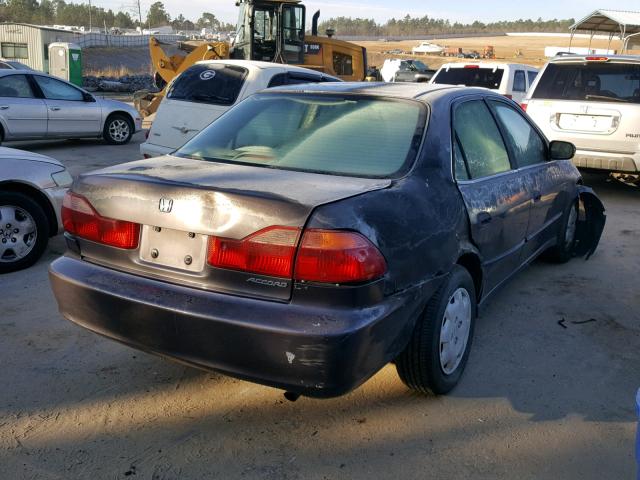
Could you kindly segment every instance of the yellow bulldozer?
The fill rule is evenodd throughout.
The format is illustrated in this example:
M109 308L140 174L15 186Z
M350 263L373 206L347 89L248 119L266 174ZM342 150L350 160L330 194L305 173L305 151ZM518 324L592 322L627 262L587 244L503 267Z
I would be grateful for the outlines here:
M159 93L139 92L134 97L136 106L143 116L147 116L156 111L164 95L164 90L171 80L198 61L216 59L237 59L254 60L297 65L316 70L339 77L347 81L360 81L365 79L367 69L366 49L355 44L333 38L333 31L328 29L326 38L318 35L319 10L312 18L312 36L305 36L306 10L300 0L240 0L236 3L240 9L240 13L235 37L231 43L218 41L210 42L206 41L184 42L178 47L186 54L167 55L161 42L151 36L149 46L156 87L162 89Z

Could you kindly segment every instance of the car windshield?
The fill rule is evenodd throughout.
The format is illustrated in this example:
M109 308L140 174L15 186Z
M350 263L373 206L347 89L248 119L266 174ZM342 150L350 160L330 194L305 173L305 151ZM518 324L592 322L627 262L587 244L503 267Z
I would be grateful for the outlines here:
M438 84L463 85L471 87L481 87L491 89L498 89L502 80L504 69L481 68L474 66L466 66L462 68L449 68L448 70L444 68L439 72L433 82Z
M247 74L247 69L233 65L215 64L197 64L184 71L170 86L166 97L173 100L180 100L201 103L206 103L222 105L232 105L236 100L240 92Z
M417 154L425 124L426 107L416 101L375 98L351 95L262 93L248 98L214 122L177 152L178 156L212 161L253 165L280 169L365 177L391 177L408 168Z
M551 63L546 68L531 98L609 102L640 103L640 64L606 63L591 63L569 64Z

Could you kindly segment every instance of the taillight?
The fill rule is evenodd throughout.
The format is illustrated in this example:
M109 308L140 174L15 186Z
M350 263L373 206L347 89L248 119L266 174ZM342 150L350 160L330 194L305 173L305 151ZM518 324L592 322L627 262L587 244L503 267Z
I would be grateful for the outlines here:
M480 67L480 66L476 64L472 64L470 65L466 65L462 68L469 69L479 69Z
M134 249L138 246L140 230L140 225L136 223L103 217L99 215L87 199L80 195L68 191L63 199L62 214L62 219L64 230L73 235L95 242L124 249Z
M274 226L266 228L240 240L216 237L210 237L208 244L208 263L215 267L249 272L277 277L292 277L295 252L300 232L299 228Z
M605 62L609 61L609 57L603 56L588 56L584 58L586 61L595 62Z
M296 280L329 283L347 283L362 282L381 277L386 271L386 263L381 253L368 239L356 232L323 230L310 229L305 231L299 248L294 275Z
M526 113L528 104L527 102L522 102L521 104L520 102L520 106Z

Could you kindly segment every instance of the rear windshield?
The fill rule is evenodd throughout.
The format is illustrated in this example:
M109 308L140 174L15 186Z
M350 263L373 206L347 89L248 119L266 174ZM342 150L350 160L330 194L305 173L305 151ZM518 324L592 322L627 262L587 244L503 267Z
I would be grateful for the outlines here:
M611 102L640 103L640 64L604 63L566 64L552 63L547 66L531 98Z
M350 95L263 93L248 98L214 122L177 152L178 156L211 161L254 165L272 168L364 177L390 177L404 171L414 160L421 140L426 118L426 106L414 101L392 100Z
M471 67L466 67L462 68L455 68L443 69L438 73L433 82L437 84L462 85L473 87L481 87L491 89L499 89L502 78L504 73L504 69L479 68Z
M178 100L221 105L232 105L236 100L242 88L247 72L245 68L232 65L213 64L215 65L195 65L187 69L172 83L167 94L167 98Z

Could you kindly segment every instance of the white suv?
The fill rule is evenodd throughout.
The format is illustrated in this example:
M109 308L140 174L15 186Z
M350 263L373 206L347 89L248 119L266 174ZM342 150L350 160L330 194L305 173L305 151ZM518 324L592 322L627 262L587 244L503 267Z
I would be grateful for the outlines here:
M589 56L568 55L553 58L542 70L523 105L527 112L550 140L562 140L571 142L578 148L573 160L575 165L582 168L636 175L640 172L640 56Z
M234 60L212 60L199 62L185 70L166 87L166 97L162 100L147 136L147 141L140 146L141 154L146 158L168 154L178 149L204 128L236 104L257 91L278 86L306 83L327 82L334 82L342 80L316 71L296 66L256 61Z
M442 65L433 77L431 83L440 84L463 85L470 87L481 87L491 89L519 103L523 101L529 88L533 83L538 73L538 68L518 63L484 62L469 63L449 63Z

